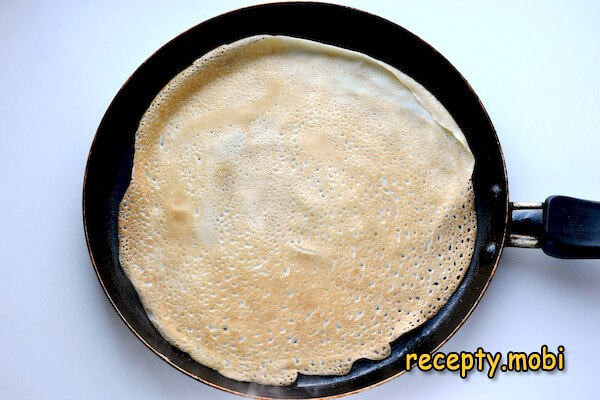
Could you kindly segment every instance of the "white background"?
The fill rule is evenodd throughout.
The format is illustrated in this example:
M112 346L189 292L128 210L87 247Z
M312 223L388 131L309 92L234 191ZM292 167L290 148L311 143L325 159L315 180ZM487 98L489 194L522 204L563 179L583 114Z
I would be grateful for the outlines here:
M206 19L251 2L241 1L200 2L106 1L0 1L0 329L0 399L231 399L236 398L190 379L161 361L131 334L108 303L95 276L86 250L81 217L82 180L87 154L96 129L107 106L127 77L155 50L182 31ZM551 1L444 2L418 1L348 1L350 5L370 11L402 25L431 43L462 72L482 99L496 127L506 158L512 201L540 201L555 193L600 200L600 2ZM506 249L485 297L462 329L443 347L444 351L475 350L479 345L490 351L539 351L541 344L566 346L567 370L559 373L506 373L491 381L478 372L463 381L452 373L409 373L351 399L436 398L589 398L597 394L600 320L600 261L559 261L534 250Z

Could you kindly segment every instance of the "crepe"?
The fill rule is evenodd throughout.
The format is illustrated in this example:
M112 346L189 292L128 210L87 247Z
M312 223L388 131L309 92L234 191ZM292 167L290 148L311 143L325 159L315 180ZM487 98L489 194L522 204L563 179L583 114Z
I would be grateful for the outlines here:
M357 358L382 359L390 354L390 342L432 317L449 299L467 270L474 248L476 221L471 177L475 161L462 132L446 109L422 86L393 67L357 52L305 40L280 36L255 36L215 49L184 70L163 88L145 113L136 132L132 180L120 205L118 224L120 264L137 291L149 318L167 340L201 363L232 379L283 386L294 382L298 374L338 375L347 373Z

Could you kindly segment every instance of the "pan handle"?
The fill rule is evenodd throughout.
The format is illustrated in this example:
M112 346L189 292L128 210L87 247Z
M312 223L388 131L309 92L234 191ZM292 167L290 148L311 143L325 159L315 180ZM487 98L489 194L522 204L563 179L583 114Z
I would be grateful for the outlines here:
M510 213L508 246L515 247L540 248L548 255L560 258L600 258L600 203L563 196L551 196L543 203L530 203L518 202L510 203Z

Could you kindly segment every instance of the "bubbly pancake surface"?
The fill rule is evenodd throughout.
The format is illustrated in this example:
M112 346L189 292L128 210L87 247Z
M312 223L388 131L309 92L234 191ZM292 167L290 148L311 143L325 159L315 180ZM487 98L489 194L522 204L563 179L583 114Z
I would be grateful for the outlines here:
M120 263L135 287L150 319L164 337L197 361L233 379L276 385L292 384L298 373L326 375L346 373L358 358L381 359L390 354L390 342L434 316L458 286L471 260L477 230L471 179L474 161L461 131L445 108L418 83L390 66L362 54L306 40L277 36L255 36L213 50L173 79L158 95L141 120L135 139L135 155L131 183L120 205L118 230Z

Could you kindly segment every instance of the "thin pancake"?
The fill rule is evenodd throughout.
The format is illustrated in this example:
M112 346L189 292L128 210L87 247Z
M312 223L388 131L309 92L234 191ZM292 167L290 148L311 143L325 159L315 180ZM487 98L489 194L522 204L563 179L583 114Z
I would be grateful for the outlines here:
M418 83L390 66L359 53L301 39L276 36L256 36L214 49L172 80L158 95L143 117L136 134L134 167L130 184L119 210L119 248L121 265L133 283L150 318L164 337L196 360L233 379L276 385L292 384L298 374L345 374L357 358L381 359L390 354L390 342L433 316L447 301L460 282L472 256L476 227L471 179L474 160L461 131L445 108Z

